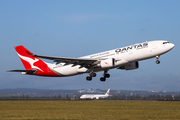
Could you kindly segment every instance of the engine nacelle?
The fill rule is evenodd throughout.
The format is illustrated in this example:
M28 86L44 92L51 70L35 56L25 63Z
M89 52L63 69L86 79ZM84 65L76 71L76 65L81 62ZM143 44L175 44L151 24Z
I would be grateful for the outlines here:
M125 66L119 67L119 69L132 70L139 68L139 63L137 62L134 62L130 63L123 65Z
M114 58L110 58L112 59L101 60L99 66L103 68L114 67L115 62Z

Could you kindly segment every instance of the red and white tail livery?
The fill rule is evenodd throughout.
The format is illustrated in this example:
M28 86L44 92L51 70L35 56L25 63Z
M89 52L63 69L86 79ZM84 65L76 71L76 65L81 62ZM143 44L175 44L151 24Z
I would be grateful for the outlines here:
M35 55L29 51L21 45L16 47L15 46L15 50L16 50L18 55L22 62L26 70L12 70L10 71L17 72L21 72L24 74L41 75L39 76L60 76L57 74L48 67L47 63L46 63L37 57L32 56Z
M100 78L101 81L104 81L111 76L108 74L108 70L116 68L118 69L131 70L137 69L139 66L139 61L152 58L157 58L156 63L158 64L160 63L159 59L160 55L164 54L171 50L173 47L174 49L174 44L167 42L169 41L159 40L155 40L157 41L153 41L135 44L130 46L119 48L103 52L90 55L78 58L73 58L57 57L47 56L37 55L32 53L24 47L22 45L14 47L23 64L25 68L25 70L9 70L9 72L22 72L22 74L35 75L41 76L60 77L71 76L85 73L89 73L89 76L86 77L86 80L91 81L92 77L96 77L96 72L103 71L104 71L103 77ZM47 63L38 58L48 59L49 60L53 60L54 63Z

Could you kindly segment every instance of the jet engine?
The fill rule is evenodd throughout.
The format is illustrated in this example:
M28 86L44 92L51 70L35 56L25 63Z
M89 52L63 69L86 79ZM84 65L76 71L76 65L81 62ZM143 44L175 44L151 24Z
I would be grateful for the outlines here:
M133 70L139 68L139 63L137 62L134 62L126 64L123 66L118 68L118 69L129 70Z
M101 60L98 66L104 68L114 67L115 62L114 58L110 58L112 59Z

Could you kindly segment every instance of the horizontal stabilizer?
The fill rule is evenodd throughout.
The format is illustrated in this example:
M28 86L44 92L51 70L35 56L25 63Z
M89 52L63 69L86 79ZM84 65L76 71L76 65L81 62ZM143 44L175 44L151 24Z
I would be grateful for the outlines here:
M36 70L10 70L6 72L25 72L30 74L34 74L38 71Z

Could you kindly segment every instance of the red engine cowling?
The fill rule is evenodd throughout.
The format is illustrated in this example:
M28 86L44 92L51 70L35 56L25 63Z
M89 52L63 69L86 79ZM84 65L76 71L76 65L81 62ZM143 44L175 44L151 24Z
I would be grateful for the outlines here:
M133 62L131 63L125 64L124 66L120 67L119 68L119 69L128 70L133 70L139 68L139 63L137 62Z

